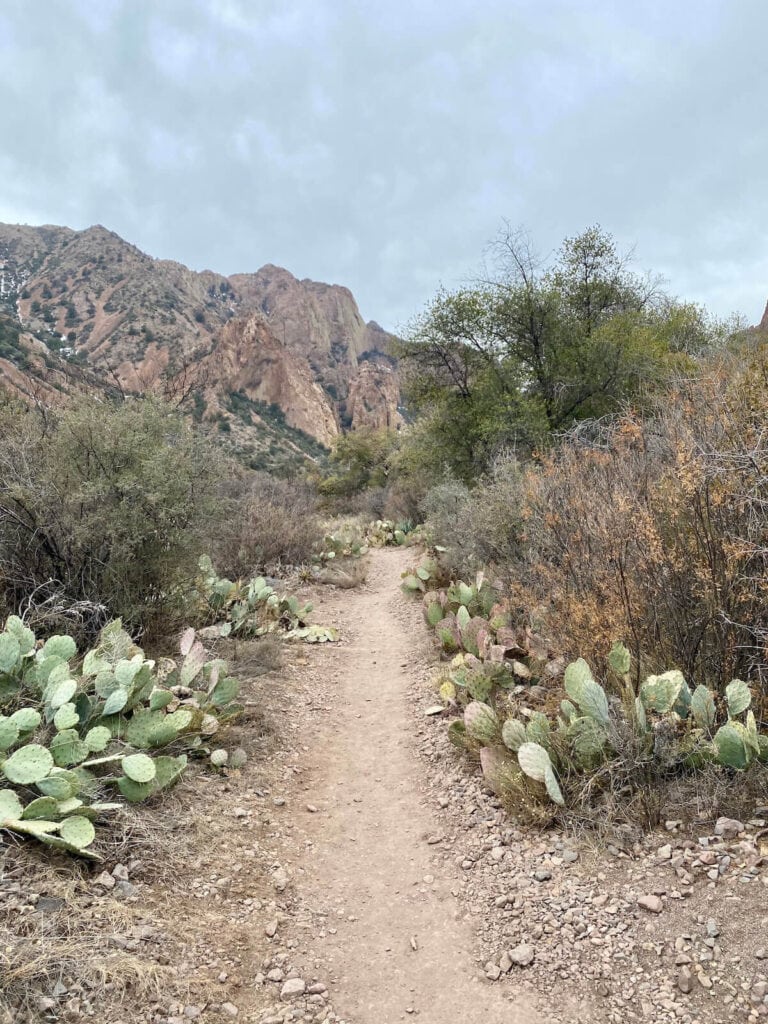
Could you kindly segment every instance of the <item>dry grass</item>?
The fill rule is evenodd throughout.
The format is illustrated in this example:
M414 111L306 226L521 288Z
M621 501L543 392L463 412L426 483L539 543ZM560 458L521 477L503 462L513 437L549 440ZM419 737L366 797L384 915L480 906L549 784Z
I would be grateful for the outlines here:
M343 589L354 589L360 587L366 582L369 569L368 562L365 557L345 559L341 562L326 566L319 570L316 576L317 582Z

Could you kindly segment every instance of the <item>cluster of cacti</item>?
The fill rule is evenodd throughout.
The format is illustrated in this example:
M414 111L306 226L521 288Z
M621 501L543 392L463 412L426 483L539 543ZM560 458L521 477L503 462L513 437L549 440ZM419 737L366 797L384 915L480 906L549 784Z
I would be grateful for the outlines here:
M524 709L524 717L503 717L494 706L494 690L476 689L462 716L449 724L449 737L457 746L480 750L483 774L499 795L564 805L565 801L559 779L568 779L570 792L581 789L580 781L604 764L619 757L620 737L632 736L642 759L666 772L674 767L682 772L694 770L706 762L744 771L756 760L768 762L768 737L758 732L748 685L740 680L730 681L721 699L702 684L691 691L682 673L676 670L647 677L635 694L630 678L630 654L622 644L615 644L608 657L609 666L621 682L619 696L610 699L582 658L568 665L564 677L565 694L556 717ZM459 694L452 676L440 695L457 703Z
M179 660L149 661L117 620L101 632L99 643L78 662L75 641L69 636L53 636L42 645L18 617L11 616L0 636L0 772L7 786L0 790L0 827L56 847L99 860L98 854L89 849L95 838L94 824L122 806L102 799L111 792L130 802L142 801L173 784L185 769L188 754L210 755L210 739L220 730L221 724L243 710L234 701L240 687L221 660L211 659L192 629L182 637Z
M308 623L308 617L313 607L310 602L302 605L294 595L280 594L262 577L233 581L218 576L208 555L199 560L201 575L198 582L198 591L205 604L207 616L215 618L216 622L201 631L201 635L215 637L238 636L244 638L260 637L270 633L282 632L286 638L297 638L309 643L334 641L339 637L334 629Z
M485 666L485 675L494 675L498 666L510 672L516 683L535 683L556 678L562 673L564 662L558 658L551 658L546 641L530 628L514 628L510 603L500 596L500 585L491 583L481 571L472 584L457 580L440 589L435 589L444 574L438 558L428 557L416 568L404 573L402 587L408 593L423 594L423 614L426 622L433 629L445 654L464 653L467 657L466 665L477 670L479 662Z
M323 565L345 558L359 558L366 554L369 549L367 538L363 536L360 526L357 522L342 523L334 532L326 534L323 540L321 549L315 557L315 561Z
M413 523L408 521L395 522L391 520L383 520L379 519L369 524L366 530L366 540L371 547L402 546L407 542L408 537L413 531Z

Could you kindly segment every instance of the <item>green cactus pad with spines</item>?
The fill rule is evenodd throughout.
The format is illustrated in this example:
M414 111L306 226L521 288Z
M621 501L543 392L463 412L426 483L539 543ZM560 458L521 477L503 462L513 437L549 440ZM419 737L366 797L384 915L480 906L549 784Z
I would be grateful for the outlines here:
M118 685L109 695L106 699L102 712L104 716L113 715L123 710L128 702L129 694L127 690Z
M98 753L104 750L112 739L111 730L104 726L94 726L84 736L83 741L89 753Z
M128 802L133 803L140 802L147 799L153 795L156 788L153 782L145 783L138 783L124 776L117 780L118 787L122 795Z
M566 731L566 738L574 760L577 766L584 771L591 771L604 761L608 744L607 736L603 726L596 720L585 716L575 719L570 722Z
M231 677L224 677L217 682L211 693L211 699L214 705L219 706L223 706L231 702L238 695L239 689L239 684L237 680Z
M467 733L474 740L484 745L488 745L497 740L500 732L500 723L494 710L486 704L474 700L466 706L464 713L464 722Z
M53 721L54 725L58 731L73 728L79 724L79 716L74 703L67 702L60 706L53 717Z
M163 689L156 689L150 694L149 703L150 710L160 710L166 707L175 698L171 691Z
M75 642L71 637L64 635L56 635L49 638L45 643L42 649L42 658L57 657L66 662L75 656L77 652L77 647Z
M526 727L526 740L540 745L549 751L551 740L551 728L550 723L546 716L540 712L533 712Z
M741 723L729 722L721 727L716 733L713 741L717 752L717 759L720 764L732 768L742 770L747 768L751 760L750 753L746 741L745 730Z
M678 670L672 670L660 675L649 676L641 686L639 695L646 710L661 714L666 714L673 710L679 700L684 687L688 689L683 674Z
M55 711L71 701L75 695L77 688L76 680L68 679L57 684L51 688L51 684L49 683L47 702L51 709Z
M19 748L2 763L2 770L7 779L16 785L30 785L38 782L46 777L54 765L54 760L48 749L39 744L29 744Z
M74 774L66 771L62 771L58 772L54 769L48 777L41 780L35 784L37 789L46 796L51 796L58 800L70 799L79 789L77 778Z
M0 673L11 673L16 669L21 656L21 647L17 638L8 632L0 633Z
M543 779L547 793L551 800L556 804L560 806L564 806L565 802L555 773L553 767L547 767L544 771L544 775Z
M141 784L149 783L155 778L156 770L154 762L152 758L145 754L138 753L124 757L121 762L123 771L126 777L132 781Z
M522 745L527 741L526 726L520 721L513 718L508 718L504 723L502 727L502 739L505 746L512 752L517 753Z
M55 798L48 796L44 796L32 800L24 809L21 815L22 820L37 819L42 819L55 820L60 816L59 803Z
M166 715L166 719L169 724L172 724L177 733L181 733L192 725L194 717L192 710L186 707L181 707L170 714Z
M11 615L8 619L5 626L5 631L15 637L19 645L20 655L23 658L33 653L35 648L35 636L32 630L26 626L22 620L17 616Z
M146 749L166 745L177 738L178 732L170 716L161 711L144 710L134 713L127 725L124 735L125 741L132 746L142 749Z
M81 850L91 845L95 838L95 830L91 822L85 816L72 816L63 821L59 830L59 835L63 841Z
M17 723L10 718L3 718L0 722L0 751L8 751L20 740L21 731Z
M549 754L545 748L539 744L532 742L525 742L517 752L517 757L520 768L525 775L537 782L544 782L545 773L547 769L552 770L553 766Z
M625 676L630 672L631 666L631 655L627 648L620 642L615 642L612 647L608 657L608 663L611 669L619 676Z
M58 814L62 816L66 816L80 810L84 805L82 800L77 797L71 797L58 803Z
M493 688L493 680L490 678L480 673L476 673L468 677L467 682L467 691L472 700L487 703L491 695Z
M9 820L15 821L21 818L23 811L22 805L17 793L13 790L3 788L0 792L0 821Z
M690 712L697 726L705 731L710 732L714 726L716 718L716 708L713 692L703 685L698 685L692 694Z
M162 755L155 758L155 765L156 773L154 783L155 789L160 790L168 788L177 782L186 768L187 762L186 754L175 757L166 755Z
M89 750L76 731L71 728L60 732L51 740L50 749L57 767L69 767L79 763L87 758Z
M568 665L565 671L564 682L565 689L568 695L580 709L582 714L605 724L609 722L609 709L606 695L603 689L593 678L590 668L584 659L580 659Z
M469 739L464 722L460 718L450 723L448 730L448 739L454 746L460 749L467 749Z
M18 727L20 735L29 734L35 731L41 723L42 719L40 712L33 708L27 707L22 707L9 716L9 720L15 723Z
M748 709L751 703L751 693L747 684L740 679L734 679L725 687L725 694L729 717L734 718L741 714Z

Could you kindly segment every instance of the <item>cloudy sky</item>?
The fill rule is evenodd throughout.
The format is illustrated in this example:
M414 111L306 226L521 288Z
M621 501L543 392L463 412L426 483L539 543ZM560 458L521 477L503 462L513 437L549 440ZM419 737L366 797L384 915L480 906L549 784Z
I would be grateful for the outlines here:
M760 318L768 293L768 59L768 4L763 0L246 0L1 0L0 16L0 221L85 226L100 222L151 254L226 273L254 270L267 261L284 265L298 276L347 284L366 315L395 330L424 305L439 285L458 286L474 273L503 218L529 229L541 253L597 221L625 248L635 247L637 267L663 273L670 291L724 314L739 310L751 323Z

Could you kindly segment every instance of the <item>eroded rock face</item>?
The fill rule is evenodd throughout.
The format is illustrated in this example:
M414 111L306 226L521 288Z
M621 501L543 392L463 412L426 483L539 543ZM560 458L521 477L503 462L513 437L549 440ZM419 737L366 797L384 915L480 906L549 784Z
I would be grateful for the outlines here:
M346 407L352 429L363 427L378 429L399 429L403 421L398 409L400 389L396 367L392 362L385 359L370 359L359 363L356 373L351 377Z
M284 411L287 422L328 447L340 431L337 415L331 400L316 380L308 360L299 352L293 351L276 338L263 318L255 314L230 322L221 332L215 349L205 361L206 389L211 400L235 392L241 392L251 399L279 406Z
M22 328L39 338L53 338L81 355L95 372L104 372L128 391L147 392L173 374L197 372L210 412L226 412L232 392L243 392L248 398L280 406L288 423L327 446L346 427L398 427L399 386L395 362L387 354L394 339L377 324L365 322L349 289L296 278L286 270L269 264L253 274L238 274L228 278L209 271L198 273L172 261L153 259L100 225L77 232L66 228L0 225L0 270L3 274L0 314L14 318ZM18 391L25 370L6 368L1 377Z

